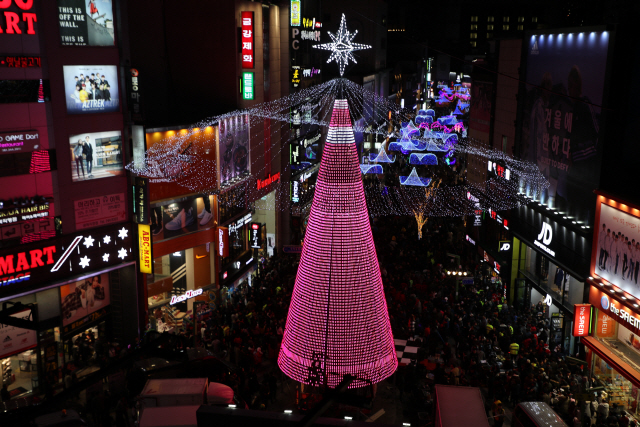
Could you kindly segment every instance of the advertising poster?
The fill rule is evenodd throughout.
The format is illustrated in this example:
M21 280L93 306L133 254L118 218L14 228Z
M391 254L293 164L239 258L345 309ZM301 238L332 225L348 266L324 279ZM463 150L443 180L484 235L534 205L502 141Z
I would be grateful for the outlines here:
M490 122L492 103L491 103L493 87L492 83L482 82L475 82L472 89L472 93L469 111L469 129L471 129L488 134L490 131Z
M638 280L640 265L640 218L631 215L603 203L601 206L599 222L594 242L597 246L595 273L615 285L634 296L640 296L640 288Z
M37 345L37 338L35 330L24 329L13 326L2 324L0 324L0 359L8 356L12 354L20 353ZM31 313L31 310L26 310L12 315L12 317L28 319Z
M220 183L222 184L234 178L250 172L249 122L249 115L240 115L231 118L220 120L219 127L220 142L218 146L219 153Z
M110 299L109 280L108 273L104 273L83 280L60 287L60 295L63 321L63 325L66 326L95 312L106 307L110 304Z
M117 74L117 67L112 65L65 65L63 69L65 92L66 97L67 113L72 114L83 114L92 113L115 112L119 112L119 94Z
M72 170L72 179L74 182L92 179L106 178L115 176L124 175L122 148L122 139L120 131L89 133L70 136L69 141Z
M626 345L636 353L640 356L640 337L628 329L621 325L618 325L618 340Z
M114 39L113 11L112 0L57 0L59 25L62 45L81 46L112 46L115 44Z
M126 198L125 193L118 193L74 201L76 228L78 230L102 226L109 224L127 220Z
M526 95L523 115L520 153L524 159L536 164L550 183L541 200L555 208L585 214L576 216L584 217L593 208L595 200L592 189L597 187L600 179L599 174L604 142L601 133L601 110L609 37L607 31L575 34L549 34L532 36L527 46Z

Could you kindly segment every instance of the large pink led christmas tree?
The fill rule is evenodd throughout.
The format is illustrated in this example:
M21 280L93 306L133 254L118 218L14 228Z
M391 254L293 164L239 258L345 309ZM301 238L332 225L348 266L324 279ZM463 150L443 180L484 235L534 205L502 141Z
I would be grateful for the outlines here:
M282 371L294 380L311 385L335 388L347 373L357 378L349 388L361 387L379 382L393 374L397 366L397 359L378 262L371 231L352 126L347 100L336 100L324 149L298 271L278 362Z

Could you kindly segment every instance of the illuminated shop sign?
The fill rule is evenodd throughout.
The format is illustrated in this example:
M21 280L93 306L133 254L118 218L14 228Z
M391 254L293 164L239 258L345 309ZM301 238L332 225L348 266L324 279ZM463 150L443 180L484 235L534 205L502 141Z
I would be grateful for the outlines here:
M280 172L277 173L272 175L269 175L266 179L262 180L258 179L257 182L257 189L259 190L265 188L274 182L276 182L280 180Z
M50 283L56 280L132 260L132 234L128 225L124 226L120 224L101 228L98 233L92 232L77 233L44 242L25 244L6 250L0 251L0 298L5 296L37 289L41 285Z
M142 115L140 95L139 86L139 71L134 68L130 68L130 78L129 82L130 94L129 98L131 111L133 120L138 121L142 120Z
M291 199L293 203L298 203L299 201L299 189L300 185L298 181L293 181L291 182L292 186Z
M243 90L242 91L244 100L254 100L254 76L253 72L243 72L242 83Z
M294 88L297 88L300 83L301 75L300 76L301 67L299 66L292 66L292 77L291 81L293 85Z
M303 28L308 29L318 28L322 28L322 23L318 21L316 21L315 17L313 18L303 18Z
M15 131L11 132L4 132L0 133L0 154L12 154L22 152L29 152L39 149L40 144L38 131Z
M252 248L259 249L262 247L262 225L259 223L251 223L251 235L250 239ZM248 264L252 261L252 259L248 261L245 263Z
M551 250L548 246L551 242L553 237L553 231L550 224L543 222L541 230L539 234L534 242L535 245L540 248L551 256L555 257L555 251Z
M139 269L141 273L148 274L152 274L152 249L150 227L148 224L138 224L138 239L139 261Z
M301 0L291 0L290 13L290 23L292 27L296 27L301 25Z
M254 69L254 39L253 35L254 29L254 13L249 11L241 11L242 27L241 26L242 34L241 40L242 44L242 69Z
M4 33L9 34L23 34L23 31L30 35L35 35L36 32L33 24L37 22L37 17L35 13L29 11L32 9L34 1L32 0L2 0L0 3L0 10L3 10L4 26L1 19L0 21L0 34ZM17 9L13 8L15 11L7 11L14 3Z
M476 244L476 242L468 235L466 235L466 240L470 243L475 246Z
M229 253L229 232L228 228L222 227L218 227L218 253L220 257L228 257Z
M231 234L236 233L238 229L251 222L252 218L252 214L248 212L248 214L241 218L237 221L228 225L228 233Z
M9 224L14 223L47 217L49 216L50 205L48 201L44 200L39 203L36 203L29 206L21 207L16 206L0 209L0 224Z
M550 308L553 303L552 297L548 294L547 293L544 299L544 304L546 304Z
M311 136L300 139L300 146L306 148L317 142L320 138L322 133L318 130L316 133Z
M583 336L587 336L589 334L589 330L591 311L591 304L574 304L574 323L573 336L579 337Z
M188 290L185 294L179 296L173 295L170 302L170 306L175 304L197 296L202 294L203 293L203 289L199 288L201 289L192 290Z
M494 262L494 271L498 274L500 274L500 268L501 268L499 263L495 261Z
M505 252L510 250L511 248L511 242L509 241L500 241L499 244L499 252Z
M23 56L0 56L0 66L4 67L13 68L29 68L34 67L41 68L41 57Z
M321 72L322 71L313 67L311 68L307 68L303 69L302 76L308 78L313 77L320 74Z

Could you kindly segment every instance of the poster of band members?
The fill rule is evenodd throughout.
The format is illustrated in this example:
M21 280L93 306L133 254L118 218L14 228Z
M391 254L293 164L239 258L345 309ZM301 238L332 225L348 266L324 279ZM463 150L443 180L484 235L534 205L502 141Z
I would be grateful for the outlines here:
M542 202L562 210L569 211L581 220L594 207L595 199L592 189L597 187L604 142L601 132L601 108L609 39L608 32L536 35L531 37L527 47L526 96L523 114L520 152L523 158L536 164L551 184L542 197Z
M74 182L93 179L105 178L124 174L122 148L122 139L120 131L89 133L70 136L69 140L72 162L72 179Z
M71 66L64 66L64 82L66 98L67 113L72 114L98 113L101 112L115 112L119 111L119 99L117 73L117 67L110 65L75 65Z
M218 150L220 184L222 184L234 178L250 172L250 156L249 133L249 115L239 115L231 118L220 120L219 125L219 139Z
M638 280L640 265L640 218L631 215L603 203L601 207L600 218L595 242L597 242L596 263L596 274L631 294L640 297L640 286Z
M61 309L62 309L63 325L66 326L95 312L106 307L110 304L110 294L108 273L104 273L60 287Z
M114 46L114 26L112 0L57 0L57 7L60 32L62 45L85 46Z

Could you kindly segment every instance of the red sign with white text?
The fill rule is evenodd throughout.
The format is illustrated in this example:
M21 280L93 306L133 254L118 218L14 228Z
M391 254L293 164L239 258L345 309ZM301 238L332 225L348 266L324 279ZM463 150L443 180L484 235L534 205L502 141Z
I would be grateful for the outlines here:
M254 69L254 45L253 43L254 39L253 35L254 29L254 12L243 11L241 12L242 26L242 36L241 40L242 44L242 69Z
M589 326L590 320L591 304L574 304L574 321L573 336L578 337L587 336L589 333Z

